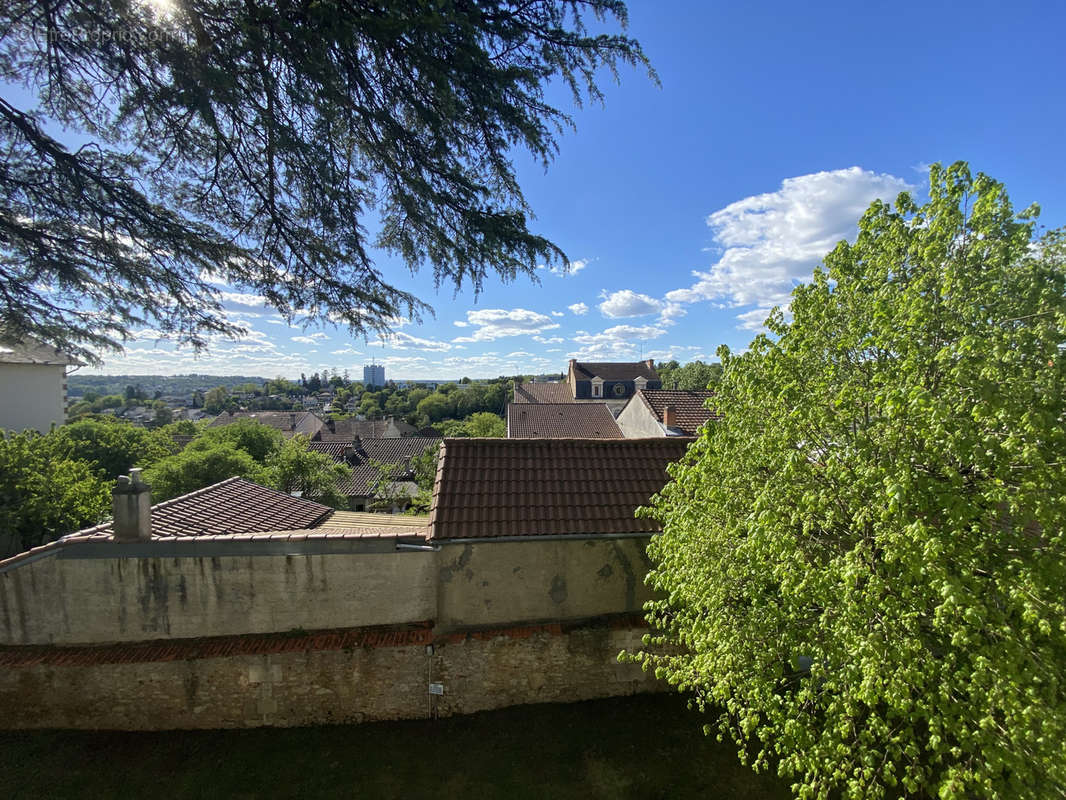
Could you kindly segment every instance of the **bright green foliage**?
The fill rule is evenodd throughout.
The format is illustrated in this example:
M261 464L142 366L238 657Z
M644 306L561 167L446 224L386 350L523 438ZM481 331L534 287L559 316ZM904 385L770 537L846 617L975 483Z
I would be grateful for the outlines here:
M132 467L147 467L159 460L173 454L177 449L169 435L160 431L151 431L118 421L105 419L84 419L60 427L51 435L69 442L73 453L79 458L86 461L107 480L115 480L119 475L128 474Z
M337 489L337 481L350 476L351 468L334 460L329 454L309 450L307 436L297 435L286 442L267 459L270 486L286 493L300 492L301 496L339 508L347 508L347 497Z
M714 387L720 379L722 371L721 365L716 363L708 364L698 360L681 365L676 361L657 364L656 370L664 389L697 390L704 390Z
M246 452L257 462L266 463L267 459L281 448L284 438L279 430L250 419L239 419L231 424L205 429L199 437L189 444L187 449L193 450L210 448L220 443L226 443Z
M504 421L500 416L487 412L479 412L470 416L465 422L467 436L473 437L488 437L501 438L506 436L506 426Z
M793 293L791 325L776 313L768 324L776 339L760 336L742 357L721 350L725 368L715 403L725 418L704 431L650 511L665 527L649 548L655 565L648 579L663 597L649 605L649 619L663 634L651 640L680 646L675 655L643 655L647 663L708 711L720 712L720 730L742 744L741 755L792 778L798 797L878 798L902 793L954 798L1049 798L1066 793L1066 562L1063 535L1066 522L1066 251L1057 232L1034 246L1032 215L1014 215L1002 185L959 164L931 170L930 203L919 208L904 194L891 206L876 202L863 217L857 242L839 244L810 282Z
M436 392L421 400L417 405L417 413L432 422L437 422L453 416L455 412L455 397L440 392Z
M407 512L414 514L428 513L432 503L432 496L437 470L440 449L439 445L411 458L410 463L418 489L417 495L411 499Z
M233 477L241 477L263 485L270 485L270 473L247 452L235 446L232 442L205 440L201 442L194 442L181 452L163 460L145 471L144 477L152 488L152 502L157 503Z
M99 477L88 463L75 457L71 442L58 439L55 435L42 436L34 432L5 435L0 431L0 532L16 536L22 549L29 549L73 531L99 522L108 516L110 508L110 484Z

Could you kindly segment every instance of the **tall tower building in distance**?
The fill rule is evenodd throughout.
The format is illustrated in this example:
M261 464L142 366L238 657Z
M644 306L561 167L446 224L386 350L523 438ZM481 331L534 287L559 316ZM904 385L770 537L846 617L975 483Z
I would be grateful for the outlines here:
M365 387L385 387L385 369L384 365L370 364L372 365L364 365L363 372L363 383Z

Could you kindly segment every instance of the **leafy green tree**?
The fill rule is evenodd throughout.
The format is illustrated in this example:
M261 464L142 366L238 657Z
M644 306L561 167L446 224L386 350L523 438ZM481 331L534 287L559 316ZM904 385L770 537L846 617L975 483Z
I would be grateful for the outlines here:
M607 17L626 23L626 6L617 0L528 3L381 0L368 4L282 2L264 6L229 0L192 0L173 4L165 17L150 3L13 0L0 6L0 68L9 86L25 86L40 106L11 91L0 105L0 138L6 158L0 184L0 215L4 220L1 316L13 336L31 335L91 360L99 348L117 348L131 325L144 323L199 347L214 333L231 333L238 327L223 314L214 276L263 297L286 316L305 309L313 320L337 319L357 334L386 329L395 314L419 314L425 304L385 281L370 259L371 245L396 253L412 268L431 263L437 282L480 286L486 274L531 275L545 259L565 259L557 246L527 229L530 215L510 159L516 145L546 164L556 152L558 131L572 120L545 100L545 88L553 79L571 87L576 99L599 99L598 70L647 63L637 42L600 31ZM49 132L60 125L89 144L71 152ZM368 241L367 220L381 217L380 234ZM587 33L582 16L594 16L595 33Z
M233 441L215 440L206 440L192 443L181 452L160 461L145 471L144 476L152 488L152 502L157 503L233 477L241 477L263 485L270 485L270 475L267 469L259 463L246 451L236 446Z
M204 449L213 447L219 443L227 443L249 454L256 462L263 464L282 447L283 437L279 430L250 419L239 419L231 424L207 428L192 442L188 445L189 449Z
M709 364L697 360L681 366L677 361L673 361L658 365L656 371L660 378L663 389L704 390L714 387L721 378L722 368L719 363Z
M88 463L105 480L114 480L134 467L145 468L177 451L173 441L167 434L140 428L125 422L105 418L74 421L57 429L50 436L67 444L61 445Z
M86 461L76 458L72 441L51 434L43 436L31 431L17 434L4 434L0 430L0 531L15 537L21 549L29 549L81 528L101 522L108 516L110 508L110 483L102 479Z
M660 633L648 641L674 650L647 649L645 663L717 716L721 730L741 744L740 754L794 779L798 797L880 798L900 793L947 798L1049 798L1066 794L1066 548L1066 356L1066 249L1061 231L1035 241L1034 210L1015 215L1002 185L959 164L931 169L930 202L920 208L904 193L893 206L876 201L863 217L855 244L839 243L809 283L793 292L791 324L777 312L744 356L720 350L725 367L716 402L724 419L705 429L650 510L665 528L648 548L655 565L648 580L662 594L649 605L649 620Z
M487 412L479 412L470 416L465 422L466 434L471 437L486 437L501 438L506 436L506 426L504 420L497 415Z
M436 392L421 400L417 406L417 413L425 417L433 423L453 416L455 412L455 406L454 399L440 392Z
M349 466L336 462L327 454L308 449L308 438L303 435L297 435L287 441L267 459L267 466L271 486L287 493L300 492L301 496L339 508L347 508L347 497L337 489L337 482L352 475Z
M404 512L412 515L429 513L432 501L432 494L436 476L440 449L438 445L411 458L410 463L418 489L417 495L410 500L410 504Z
M225 386L218 386L208 391L204 397L203 408L206 413L211 414L219 414L228 407L230 399L230 394L228 390Z

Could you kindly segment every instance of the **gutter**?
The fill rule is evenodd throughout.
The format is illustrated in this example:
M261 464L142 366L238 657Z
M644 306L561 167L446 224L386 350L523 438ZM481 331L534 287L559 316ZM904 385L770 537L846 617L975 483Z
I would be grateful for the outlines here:
M578 534L559 534L541 535L535 534L511 536L493 536L458 538L434 539L430 540L438 543L437 548L446 544L479 544L495 542L523 542L546 541L614 540L640 538L649 538L659 533L658 531L648 532L597 534L582 533Z

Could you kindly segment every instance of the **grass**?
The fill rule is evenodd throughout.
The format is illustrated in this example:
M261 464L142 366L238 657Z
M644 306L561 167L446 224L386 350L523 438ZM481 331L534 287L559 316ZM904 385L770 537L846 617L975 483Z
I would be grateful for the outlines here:
M128 732L0 732L0 796L12 798L222 798L508 798L686 798L764 800L789 798L786 785L772 776L754 774L737 762L736 748L702 735L700 725L707 720L688 710L676 695L657 695L558 705L536 705L434 721L409 721L330 727L228 731Z

